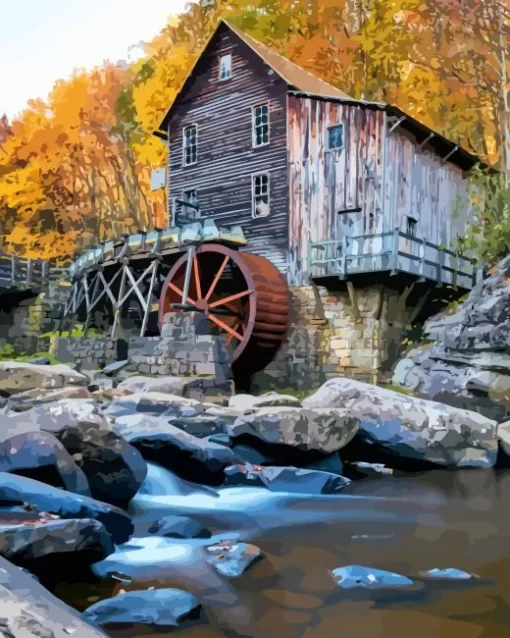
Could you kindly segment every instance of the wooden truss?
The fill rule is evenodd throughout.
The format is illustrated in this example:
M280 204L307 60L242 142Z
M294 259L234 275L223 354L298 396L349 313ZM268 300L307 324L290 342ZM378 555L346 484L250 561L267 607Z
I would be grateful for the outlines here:
M140 336L144 336L147 326L152 303L152 299L160 266L160 259L155 258L137 278L128 260L123 260L119 268L109 280L107 280L101 267L92 273L84 272L79 278L74 281L63 310L59 331L62 332L63 321L65 317L74 316L84 302L87 317L84 328L84 336L90 325L92 311L104 297L110 302L114 318L111 333L113 337L120 322L121 312L124 305L134 292L139 301L144 313L140 332ZM148 279L149 284L145 295L142 286ZM120 279L120 283L117 289L116 284Z

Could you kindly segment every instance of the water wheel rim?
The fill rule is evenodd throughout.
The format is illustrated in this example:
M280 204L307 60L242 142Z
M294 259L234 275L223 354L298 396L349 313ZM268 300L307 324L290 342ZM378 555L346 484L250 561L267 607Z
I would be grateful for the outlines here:
M237 344L233 349L232 356L232 363L239 358L248 345L255 325L257 310L256 289L253 274L243 259L242 254L236 250L220 244L203 244L196 249L192 273L192 280L198 281L196 265L200 255L214 254L223 256L222 264L225 270L227 262L231 261L238 269L244 279L248 310L244 316L243 329ZM161 331L165 316L170 310L166 301L168 297L168 291L172 290L176 295L174 280L181 270L185 269L189 254L183 254L175 263L170 270L164 282L161 290L159 314L159 325ZM219 324L225 323L222 319L214 318L214 314L210 313L207 318L228 334L231 333ZM206 291L202 289L201 282L199 291L204 297L211 296L212 283ZM187 301L195 305L198 300L194 300L189 294ZM213 309L222 304L212 302ZM225 341L229 344L228 336ZM213 283L219 283L217 282L214 278ZM182 288L180 291L182 296Z

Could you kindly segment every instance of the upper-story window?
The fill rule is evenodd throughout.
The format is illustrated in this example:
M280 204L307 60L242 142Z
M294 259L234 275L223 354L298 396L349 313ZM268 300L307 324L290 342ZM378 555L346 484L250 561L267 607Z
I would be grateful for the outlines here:
M225 80L232 78L232 54L227 54L220 57L219 64L219 80Z
M270 208L270 178L268 173L261 173L252 175L252 216L255 218L269 216Z
M197 163L198 157L198 149L197 126L195 124L184 127L183 132L183 157L182 161L184 166L188 166Z
M343 124L332 126L327 128L327 150L338 150L343 148Z
M253 107L252 112L252 141L253 147L260 147L269 144L269 105L266 103Z

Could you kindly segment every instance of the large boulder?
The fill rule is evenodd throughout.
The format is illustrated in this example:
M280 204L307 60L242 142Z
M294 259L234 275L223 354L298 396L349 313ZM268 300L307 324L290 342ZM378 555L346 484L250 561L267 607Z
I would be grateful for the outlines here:
M29 432L24 434L16 435L0 443L0 472L8 472L32 478L57 487L86 496L90 496L89 484L83 471L75 464L74 460L55 436L47 432Z
M22 476L0 472L0 506L13 506L27 504L33 507L35 512L49 512L57 515L64 519L75 518L73 519L90 518L100 521L111 535L115 543L119 544L127 541L133 532L133 524L127 514L118 508L91 498L71 493Z
M99 407L94 400L82 399L65 399L50 403L39 404L24 412L8 412L0 417L0 441L19 434L36 431L47 431L57 435L66 428L80 421L86 421L90 423L95 423L103 429L110 429L109 420L100 414Z
M0 556L0 634L6 638L68 638L72 636L79 638L108 638L104 632L86 622L79 613L58 599L50 593L32 577L22 569L14 565Z
M339 493L345 486L349 484L350 480L341 476L321 471L309 470L292 467L274 467L268 466L264 467L255 465L246 464L230 466L225 471L226 476L225 487L237 486L258 487L264 487L271 491L298 494L331 495Z
M172 425L162 417L155 417L134 414L128 417L124 416L116 421L115 428L119 435L138 449L147 460L152 461L172 471L181 478L197 483L203 483L211 485L220 485L224 478L224 468L233 463L234 455L229 448L191 435Z
M69 366L63 364L53 365L41 365L16 361L0 361L0 394L7 396L21 392L37 389L57 389L72 385L77 386L85 386L89 383L86 376L74 370Z
M359 419L348 411L335 407L311 406L310 408L280 407L265 407L240 415L229 429L229 433L235 438L248 437L259 439L268 444L277 444L296 448L302 451L313 451L327 454L341 449L354 437L359 427Z
M182 626L187 621L199 619L200 613L200 605L195 596L190 593L181 590L170 588L135 591L122 592L115 597L97 602L83 612L83 618L91 623L111 628L137 629L137 635L141 635L138 631L156 630L160 632Z
M356 417L360 422L358 440L370 445L371 449L378 448L396 458L411 459L449 468L492 468L496 462L497 452L496 422L477 413L396 392L345 378L336 378L328 381L313 395L304 400L305 407L314 409L318 406L328 406Z
M174 416L194 416L200 407L200 402L196 400L184 398L176 395L155 391L147 392L140 391L140 392L113 400L104 411L103 413L112 417L117 417L139 413L155 416L163 415Z
M100 427L95 423L85 422L76 423L60 432L58 438L68 453L72 454L75 463L81 470L87 478L93 498L125 508L131 499L136 494L147 474L147 466L142 456L138 450L114 432Z
M100 521L88 519L41 519L29 523L21 522L3 521L0 515L0 555L18 565L26 567L37 573L64 569L68 571L77 565L88 565L102 560L114 552L115 548L111 537Z
M503 421L510 410L510 257L506 257L495 267L487 278L479 283L462 302L429 319L423 327L424 344L413 348L398 364L394 373L393 383L426 397L456 406L475 410L489 417Z

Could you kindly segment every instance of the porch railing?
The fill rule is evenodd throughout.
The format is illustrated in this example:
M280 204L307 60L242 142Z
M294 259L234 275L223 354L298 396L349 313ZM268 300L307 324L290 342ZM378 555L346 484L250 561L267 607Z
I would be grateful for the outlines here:
M308 258L308 273L315 277L332 276L344 279L353 274L388 271L392 275L402 272L414 275L423 280L431 280L441 284L449 284L455 287L470 289L476 284L478 273L475 260L452 250L432 243L426 239L407 234L398 229L389 232L356 236L345 236L340 240L324 240L310 244Z

